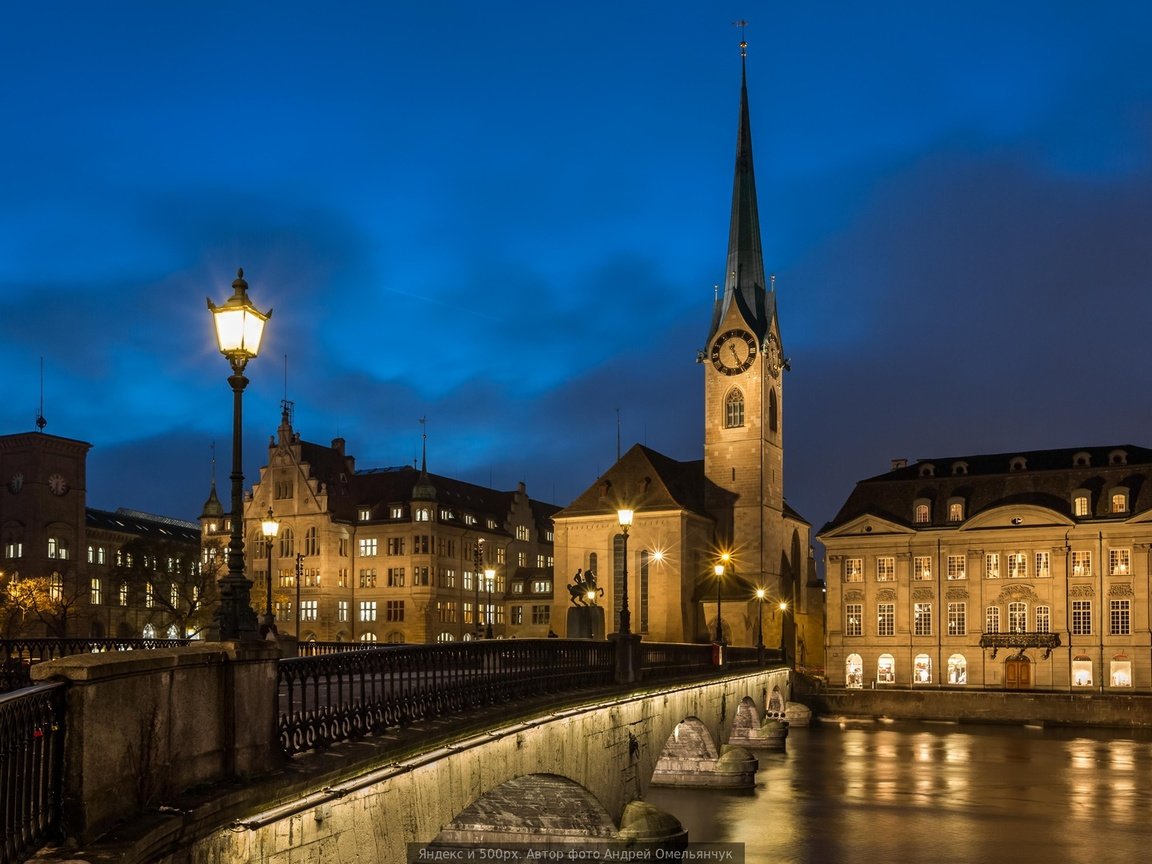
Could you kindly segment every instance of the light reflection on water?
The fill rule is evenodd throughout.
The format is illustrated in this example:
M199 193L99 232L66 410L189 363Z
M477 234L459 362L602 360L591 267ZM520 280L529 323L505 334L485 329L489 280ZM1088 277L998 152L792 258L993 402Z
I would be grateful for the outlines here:
M1142 732L916 724L848 724L792 729L785 753L757 752L760 763L755 793L742 794L681 789L652 789L646 800L676 815L689 831L690 840L743 841L748 864L847 864L1007 862L1011 864L1130 864L1147 859L1152 845L1152 737Z

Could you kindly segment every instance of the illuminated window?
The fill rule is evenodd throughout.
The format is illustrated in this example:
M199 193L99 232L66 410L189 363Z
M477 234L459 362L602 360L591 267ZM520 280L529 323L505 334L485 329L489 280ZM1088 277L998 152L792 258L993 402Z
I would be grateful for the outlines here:
M100 605L102 602L102 586L100 578L92 578L90 581L90 603L93 605Z
M1035 552L1035 575L1039 578L1048 578L1051 576L1050 563L1050 552Z
M48 557L52 559L65 560L69 558L67 541L63 538L54 536L48 538Z
M960 654L953 654L948 659L948 684L963 685L967 683L966 672L966 660L964 656Z
M850 603L845 605L845 636L862 636L862 627L863 605L855 603Z
M949 555L947 559L947 580L962 580L966 579L966 556L962 555Z
M1131 616L1130 599L1112 599L1109 605L1109 623L1111 635L1131 635Z
M359 606L359 620L363 622L377 621L377 605L376 601L360 601Z
M517 540L524 541L528 541L530 537L529 527L520 525L516 526L515 535Z
M1023 578L1027 576L1027 557L1025 553L1021 552L1012 552L1006 554L1007 569L1009 578Z
M376 634L372 632L365 632L360 635L359 640L365 642L377 642L378 640Z
M1092 576L1092 554L1090 550L1088 551L1073 551L1071 554L1071 567L1073 576Z
M877 635L882 636L890 636L894 635L894 627L895 607L895 603L881 603L877 605Z
M876 581L895 581L895 561L894 557L883 556L876 558Z
M932 619L933 615L931 603L923 602L917 602L913 606L914 635L921 636L927 636L932 634Z
M1110 685L1114 687L1133 687L1132 674L1132 664L1125 654L1117 654L1112 659L1110 663Z
M1035 618L1036 632L1041 633L1046 633L1051 632L1051 616L1050 607L1046 605L1037 605L1034 610Z
M1112 492L1111 499L1111 512L1116 513L1124 513L1128 511L1128 498L1127 493L1120 491Z
M345 600L339 600L337 603L337 620L340 622L347 622L349 619L349 601Z
M1092 602L1089 600L1076 600L1072 602L1072 635L1090 635L1092 632Z
M128 606L129 594L128 584L125 582L121 582L119 586L118 595L118 601L120 606Z
M1000 578L1000 560L999 553L987 553L985 556L985 578L990 579L996 579Z
M913 667L914 683L922 684L931 683L932 679L931 662L931 658L926 654L918 654L914 659Z
M1010 602L1008 605L1008 628L1009 632L1025 632L1027 629L1027 607L1025 602Z
M1091 687L1093 683L1093 672L1091 659L1086 656L1080 655L1073 658L1072 666L1072 685L1078 687Z
M848 654L845 665L846 683L847 688L854 688L858 689L863 687L863 662L860 654Z
M377 548L378 541L374 538L359 538L359 556L376 556L377 552Z
M863 558L847 558L844 562L844 582L863 582Z
M1109 574L1115 576L1125 576L1131 574L1131 554L1130 549L1109 549Z
M930 509L928 503L919 503L915 505L914 512L914 520L915 524L928 524L930 521Z
M930 556L915 556L913 559L913 579L921 581L932 580L932 560Z
M949 636L961 636L966 634L966 602L949 602L947 606L947 627Z
M877 683L888 684L895 682L895 661L893 655L889 654L883 654L878 658L877 669Z
M1080 517L1085 517L1089 515L1089 498L1087 494L1076 495L1073 499L1073 515Z
M452 633L446 632L440 632L437 637L437 642L451 642L455 641L455 637Z
M376 568L362 568L359 573L359 588L373 588L377 587L377 572Z
M985 627L985 632L991 634L1000 633L1000 610L998 606L990 606L986 608Z
M404 511L403 505L394 504L389 507L389 516L393 519L403 519Z
M362 507L358 509L358 521L365 522L370 521L371 517L371 508L367 507Z
M959 522L964 520L964 505L962 501L951 501L948 505L948 522Z
M301 621L314 622L318 620L318 600L305 600L300 603Z
M420 522L429 522L431 519L431 509L422 507L417 509L415 513L415 521Z

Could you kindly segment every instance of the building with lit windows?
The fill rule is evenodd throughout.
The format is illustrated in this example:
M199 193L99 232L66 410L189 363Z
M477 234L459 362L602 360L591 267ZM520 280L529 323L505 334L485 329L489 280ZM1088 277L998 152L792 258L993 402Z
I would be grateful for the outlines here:
M207 610L214 598L214 576L201 568L200 529L196 523L125 509L106 511L86 507L88 443L40 432L0 435L0 476L5 484L0 494L0 620L5 635L140 638L179 638L196 635L208 619Z
M827 673L830 684L842 686L961 687L1132 692L1152 690L1152 646L1149 633L1152 563L1152 449L1123 445L893 462L891 471L859 482L835 518L818 535L826 550L827 614Z
M529 498L523 485L512 491L495 490L427 472L426 465L359 470L341 438L326 446L304 440L292 427L291 404L285 403L279 429L269 445L268 460L244 502L245 565L253 584L252 605L262 614L267 604L269 571L278 632L305 640L421 643L489 638L548 636L551 627L553 548L551 516L558 508ZM232 528L214 489L200 516L205 550L225 548ZM267 540L261 523L270 515L276 523L276 537Z
M746 73L742 70L735 175L723 289L717 294L709 320L700 323L707 336L701 351L692 350L703 369L704 454L702 460L678 461L639 444L621 456L610 469L555 517L558 572L568 579L592 570L604 592L607 630L619 628L627 572L631 631L654 641L723 641L732 645L782 647L802 665L821 665L823 642L823 597L816 580L809 524L784 501L784 373L790 368L783 352L775 289L765 278L753 165ZM619 509L635 511L626 540L618 518ZM554 618L564 617L568 596L558 590Z

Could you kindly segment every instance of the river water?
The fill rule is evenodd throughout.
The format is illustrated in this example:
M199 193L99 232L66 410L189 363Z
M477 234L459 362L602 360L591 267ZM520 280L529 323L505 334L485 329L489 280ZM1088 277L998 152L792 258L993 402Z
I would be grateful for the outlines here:
M744 843L747 864L1032 864L1134 864L1152 859L1152 736L1140 732L904 723L860 723L848 721L791 729L785 753L756 752L760 762L755 792L742 794L703 790L652 788L646 800L678 817L693 841L736 841Z

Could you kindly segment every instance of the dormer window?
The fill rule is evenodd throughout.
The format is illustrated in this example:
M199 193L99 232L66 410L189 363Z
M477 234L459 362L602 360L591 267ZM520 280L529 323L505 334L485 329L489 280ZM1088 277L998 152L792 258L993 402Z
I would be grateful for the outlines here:
M431 521L431 509L424 507L416 509L415 516L415 521L420 522L427 522Z
M931 463L923 463L919 469L919 476L927 478L935 476L935 466Z
M395 504L390 506L389 510L390 518L395 519L403 519L404 511L403 505Z
M358 521L365 522L371 519L371 507L360 507L358 510Z
M948 515L948 521L954 523L962 522L965 518L964 514L965 510L963 500L958 498L949 499L947 511Z
M925 525L930 523L930 504L926 501L917 501L914 505L913 520L916 525Z
M1074 467L1089 467L1091 463L1091 457L1089 453L1085 451L1081 451L1074 454L1072 461Z
M1108 464L1122 466L1127 464L1127 452L1121 449L1110 451L1108 458Z
M1011 459L1009 465L1009 470L1013 472L1023 471L1026 470L1026 459L1022 456L1016 456Z
M1072 500L1072 512L1075 517L1086 517L1091 515L1090 494L1087 490L1077 490L1073 493Z
M968 463L961 461L956 461L951 467L951 472L953 476L964 476L968 474Z
M1113 489L1110 495L1110 512L1114 514L1123 514L1129 511L1128 499L1129 499L1128 491L1126 488L1118 487Z

